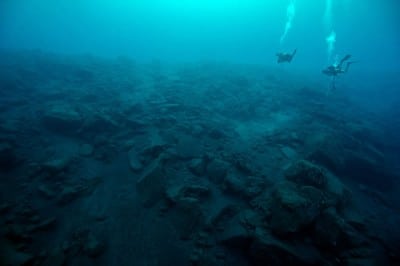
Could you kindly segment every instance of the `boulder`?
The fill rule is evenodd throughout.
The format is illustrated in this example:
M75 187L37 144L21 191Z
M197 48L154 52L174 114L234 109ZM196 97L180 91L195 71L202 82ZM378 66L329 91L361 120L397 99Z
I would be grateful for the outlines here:
M337 250L346 250L366 244L365 238L359 233L341 217L336 212L335 208L331 207L323 211L319 218L316 221L314 229L314 241L321 247L326 249Z
M187 240L192 238L194 234L195 234L204 227L205 223L205 216L204 211L198 201L190 198L186 198L186 199L179 202L169 213L171 219L173 224L174 225L179 236L183 240Z
M328 199L328 204L336 207L337 210L342 210L348 206L351 201L352 195L352 194L351 190L340 181L337 177L332 174L328 173L326 177L327 177L327 181L325 190L324 191Z
M290 147L286 146L282 146L284 147L281 147L281 151L285 156L287 159L292 160L296 159L298 155L296 151Z
M82 196L90 194L102 180L102 177L92 177L94 178L81 179L78 183L74 184L64 184L61 191L58 195L58 199L57 200L58 204L63 205L71 202Z
M390 190L393 186L394 180L392 176L386 172L386 169L381 165L384 165L384 159L381 151L365 142L360 148L360 144L351 139L350 143L345 143L346 139L333 140L329 138L319 143L315 143L312 147L319 147L312 151L307 157L307 159L322 165L334 173L340 176L344 176L363 184L384 191ZM376 176L382 177L377 180ZM350 147L349 149L345 149L345 147ZM385 179L385 183L381 181Z
M390 191L393 187L396 181L396 177L388 173L383 165L385 165L384 160L375 158L369 154L365 154L364 152L354 152L350 151L346 153L345 162L341 174L349 178L352 180L381 191Z
M0 265L34 265L34 256L31 254L21 251L19 251L6 241L2 239L1 241L0 239Z
M324 192L326 197L326 205L334 206L338 209L342 209L350 202L351 198L351 191L334 175L328 171L310 162L303 160L301 160L296 162L287 169L285 173L285 178L295 183L300 186L311 186L320 190Z
M245 185L244 196L250 199L251 199L261 194L266 188L268 184L268 182L265 178L253 176L249 176L245 178Z
M225 226L225 224L235 216L238 212L238 210L236 206L231 204L232 203L221 201L222 200L217 200L208 208L206 218L206 224L208 228L208 230L213 231L223 230Z
M14 152L12 145L6 142L0 142L0 171L7 171L12 169L15 167L17 160L17 158Z
M357 258L344 258L342 261L343 265L352 266L367 266L386 265L390 265L388 261L383 262L385 263L379 262L378 262L374 259L370 257L365 257L359 258L355 257Z
M47 129L61 133L74 133L78 131L82 125L82 118L80 114L76 111L75 111L73 107L65 104L54 104L47 109L44 114L42 118L42 122Z
M85 156L90 156L94 153L93 152L94 149L92 145L85 143L80 146L79 151L80 155Z
M176 146L176 153L178 157L179 158L184 160L187 159L198 158L202 156L203 154L203 147L201 141L199 141L199 139L184 135L180 137Z
M206 164L205 160L201 158L193 158L188 164L188 168L191 172L192 173L197 176L203 176L205 172Z
M254 175L257 171L257 170L252 161L252 158L245 153L236 153L232 155L232 157L230 161L232 164L236 169L238 171L244 175Z
M242 225L241 216L239 214L228 220L224 224L222 232L218 232L217 236L218 242L224 245L231 247L239 248L243 250L247 250L252 242L252 236L250 232L247 228Z
M227 175L229 167L228 163L218 159L215 159L208 164L206 168L206 173L210 180L215 183L218 184L222 183Z
M105 243L97 238L93 233L89 233L86 240L83 245L83 250L88 257L94 258L98 257L103 254L106 248L106 247Z
M253 232L257 227L262 226L263 222L261 215L255 211L250 209L244 209L246 210L242 210L238 215L240 216L240 222L250 233L250 231Z
M79 187L71 185L65 185L67 186L63 186L63 188L59 194L58 197L58 204L63 205L67 204L73 201L79 197L82 191L81 190Z
M326 174L324 170L316 165L304 160L299 160L293 164L286 170L285 175L286 179L301 185L313 186L320 189L325 189L327 182Z
M50 218L40 221L36 224L31 225L27 227L27 229L29 232L46 231L52 229L56 224L56 218L52 217L53 218Z
M343 152L341 147L340 149L337 145L331 144L322 144L322 148L320 144L315 144L320 148L318 148L314 150L307 156L307 160L315 162L325 167L331 171L337 174L341 172L344 166Z
M67 170L70 165L71 161L72 163L72 158L67 156L63 157L62 157L51 159L47 161L42 164L42 168L43 170L49 172L47 173L54 174L59 173Z
M144 147L138 147L137 152L140 157L140 158L145 165L146 165L151 162L158 159L161 156L166 156L166 149L168 148L168 144L162 139L158 136L154 137L153 135L151 142L149 143L145 143L147 144L142 146Z
M47 199L52 199L57 196L56 191L52 189L49 185L45 184L40 184L38 187L38 191L40 194L42 196Z
M309 244L292 242L284 242L276 238L261 228L257 228L254 236L254 240L250 247L250 257L254 265L268 265L272 266L287 265L322 265L322 259L318 250Z
M265 190L267 181L263 178L251 176L238 176L233 173L228 173L224 181L224 189L231 194L240 196L248 199L252 199L260 194Z
M55 248L54 248L50 251L45 259L42 263L41 265L46 266L61 266L65 265L66 261L66 256L61 248L57 247Z
M298 233L302 231L302 229L312 224L326 206L326 200L322 191L310 186L306 186L300 187L293 183L289 182L283 182L274 189L270 203L270 215L268 224L273 232L277 234L283 234Z
M161 200L164 196L166 188L166 175L163 166L163 161L161 157L151 163L144 171L137 182L136 185L137 190L141 198L142 203L147 207L151 207Z
M226 133L221 129L215 128L211 130L210 130L208 134L208 138L209 137L216 140L220 140L225 138L227 137Z
M223 183L225 191L231 193L229 194L234 194L238 195L242 194L246 187L245 186L245 182L242 180L237 176L232 173L231 173L227 175Z
M1 215L9 213L13 208L13 205L12 204L7 202L4 202L0 204L0 214L3 214Z
M82 123L81 127L79 128L79 132L87 133L91 133L98 134L100 128L102 133L107 132L109 132L110 130L114 130L118 127L118 123L115 121L113 119L110 115L103 113L98 112L100 113L90 113L91 116L85 115L85 119Z
M144 167L142 163L142 161L139 154L138 153L135 148L133 148L129 150L128 155L130 169L134 172L140 172L143 168Z
M24 244L32 241L32 235L27 232L27 228L24 225L18 224L14 222L6 227L5 230L4 236L9 240L14 243L20 244Z
M296 183L299 187L306 186L310 186L320 190L320 191L324 192L326 199L325 205L334 206L339 209L341 209L347 206L351 199L351 191L334 175L328 171L310 162L304 160L300 160L291 165L285 172L285 178L290 181Z
M210 189L207 186L198 184L177 184L173 185L170 185L166 191L166 197L171 201L175 203L178 203L184 201L188 199L192 200L203 201L209 197L211 193Z

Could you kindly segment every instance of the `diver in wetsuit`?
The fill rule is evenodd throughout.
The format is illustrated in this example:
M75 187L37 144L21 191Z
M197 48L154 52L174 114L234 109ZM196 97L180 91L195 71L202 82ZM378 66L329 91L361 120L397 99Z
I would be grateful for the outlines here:
M277 63L282 63L286 62L290 63L295 55L297 51L297 49L296 49L291 53L283 53L281 52L276 54L277 58Z
M331 85L332 89L336 89L336 77L340 74L342 74L347 73L351 64L355 63L355 61L348 61L351 57L351 55L347 55L341 59L339 63L340 64L334 64L330 66L329 66L323 70L322 69L322 73L328 76L331 76L332 78L332 83ZM342 66L345 64L345 67Z

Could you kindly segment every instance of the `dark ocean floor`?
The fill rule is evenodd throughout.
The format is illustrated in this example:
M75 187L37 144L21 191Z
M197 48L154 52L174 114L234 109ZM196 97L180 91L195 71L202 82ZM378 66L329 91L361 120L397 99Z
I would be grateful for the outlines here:
M400 143L398 114L372 112L353 102L339 91L327 93L326 87L283 69L216 63L164 65L159 62L140 64L123 57L111 60L89 56L63 56L34 51L30 52L2 52L0 66L0 235L0 265L116 265L150 266L155 265L227 265L231 266L274 265L400 265Z

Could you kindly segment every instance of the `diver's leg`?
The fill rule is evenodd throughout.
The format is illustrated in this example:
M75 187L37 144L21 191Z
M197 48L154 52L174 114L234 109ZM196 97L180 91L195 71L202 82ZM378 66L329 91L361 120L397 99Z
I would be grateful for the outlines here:
M296 55L297 51L297 48L296 48L291 55L291 59L292 58Z
M338 68L340 68L341 69L344 62L351 58L351 55L347 55L343 57L340 62L338 66Z
M338 69L341 69L344 62L347 60L345 56L344 58L342 58L340 62L337 66Z
M347 62L346 67L344 73L348 73L347 72L351 64L352 64L356 62Z
M336 76L333 76L331 82L331 88L332 92L334 90L336 90Z

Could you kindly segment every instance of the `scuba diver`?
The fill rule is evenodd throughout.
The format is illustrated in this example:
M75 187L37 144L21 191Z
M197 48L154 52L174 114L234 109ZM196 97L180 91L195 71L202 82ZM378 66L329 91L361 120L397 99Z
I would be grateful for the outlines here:
M339 74L343 74L348 72L350 65L356 62L357 61L348 61L351 57L351 55L346 55L340 60L339 64L334 64L330 66L329 66L323 70L322 69L322 73L328 76L330 76L332 77L332 81L331 85L332 89L336 89L336 78ZM346 63L345 67L342 66Z
M295 55L297 51L297 49L295 49L292 54L288 53L283 53L281 52L276 54L277 58L277 63L281 63L286 62L290 63Z

